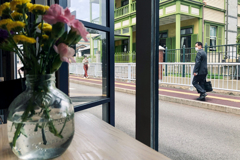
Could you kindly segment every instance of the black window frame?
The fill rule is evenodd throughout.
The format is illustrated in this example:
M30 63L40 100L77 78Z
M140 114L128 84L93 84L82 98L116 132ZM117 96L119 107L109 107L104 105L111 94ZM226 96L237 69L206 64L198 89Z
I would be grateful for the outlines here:
M87 109L98 106L99 105L103 105L102 109L102 119L113 126L115 126L115 98L114 71L114 45L115 47L114 40L114 1L110 0L106 0L106 19L107 25L105 26L88 22L87 21L79 20L80 21L88 28L93 29L100 31L106 32L107 48L107 53L106 58L107 56L106 64L108 65L107 70L107 97L100 100L95 101L79 105L74 106L75 113L76 112L81 111ZM68 65L67 63L63 63L58 72L57 80L58 82L59 89L66 93L68 96L69 90L69 79ZM60 5L64 8L67 7L67 1L65 0L55 0L55 4L56 3Z

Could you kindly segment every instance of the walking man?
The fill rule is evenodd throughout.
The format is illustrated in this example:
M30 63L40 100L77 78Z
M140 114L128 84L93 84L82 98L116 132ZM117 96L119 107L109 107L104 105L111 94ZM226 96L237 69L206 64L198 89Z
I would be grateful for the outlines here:
M84 73L84 78L88 78L88 73L87 75L88 67L88 60L86 56L85 55L83 60L84 61L82 61L85 74Z
M195 66L193 72L194 77L192 82L193 86L197 89L198 93L200 93L200 97L196 99L199 100L205 101L205 97L207 96L206 91L204 86L206 81L206 77L208 73L207 64L207 57L206 53L203 49L202 44L201 42L196 42L195 47L196 52L197 50L197 55L195 61Z

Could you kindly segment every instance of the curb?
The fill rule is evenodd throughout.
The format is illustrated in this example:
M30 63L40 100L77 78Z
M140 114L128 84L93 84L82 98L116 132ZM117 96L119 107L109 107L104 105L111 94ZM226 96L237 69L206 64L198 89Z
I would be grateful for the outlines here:
M170 102L177 103L185 105L187 105L195 107L207 109L217 111L228 113L237 114L235 115L240 115L240 108L233 107L229 106L221 105L212 103L204 102L193 100L179 98L170 96L160 95L159 96L159 100ZM84 84L82 85L92 86L100 88L102 88L102 85L88 82L86 82L75 80L70 79L70 82L78 84ZM116 87L115 86L115 91L122 92L124 93L136 95L136 91L134 90L127 89Z

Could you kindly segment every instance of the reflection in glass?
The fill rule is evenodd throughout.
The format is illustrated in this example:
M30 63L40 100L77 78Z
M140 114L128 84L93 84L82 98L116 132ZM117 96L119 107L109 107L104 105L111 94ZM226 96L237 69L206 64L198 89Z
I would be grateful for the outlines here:
M70 80L69 89L70 96L74 104L75 105L79 105L88 102L96 101L105 98L107 95L107 67L106 37L106 33L101 31L91 29L87 29L89 33L87 37L88 41L87 43L83 39L75 45L76 52L75 57L76 63L69 64L69 82Z
M68 0L68 7L72 13L72 14L76 15L76 17L77 19L93 23L101 25L106 26L106 0Z

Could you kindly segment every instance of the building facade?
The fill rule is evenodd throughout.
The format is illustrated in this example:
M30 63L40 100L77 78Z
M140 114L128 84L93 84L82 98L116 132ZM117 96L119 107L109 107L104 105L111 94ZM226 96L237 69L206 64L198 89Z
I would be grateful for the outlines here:
M159 29L159 45L166 47L169 49L181 49L185 45L186 48L194 47L195 42L200 41L209 45L207 46L212 46L230 44L236 44L237 33L240 33L240 2L236 0L165 0L160 0L159 17L160 24ZM115 53L122 52L127 52L131 53L136 51L136 0L115 0ZM175 56L175 61L180 61L180 57L177 53ZM211 50L218 50L214 46Z

